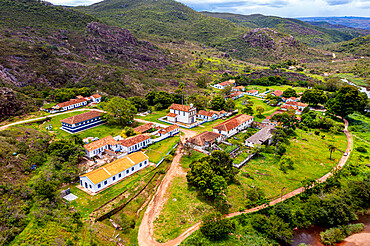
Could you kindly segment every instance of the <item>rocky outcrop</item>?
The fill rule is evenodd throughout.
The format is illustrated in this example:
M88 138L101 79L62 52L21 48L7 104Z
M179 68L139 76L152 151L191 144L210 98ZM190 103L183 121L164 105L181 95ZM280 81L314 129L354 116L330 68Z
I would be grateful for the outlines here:
M83 52L86 57L103 61L107 60L111 60L112 57L116 58L118 63L121 62L132 68L141 70L143 69L162 68L170 62L162 50L158 49L148 42L139 41L126 29L104 25L104 24L93 22L87 25L85 32L85 36L84 40L86 44L86 48Z
M18 100L13 90L9 88L5 87L0 87L0 121L5 119L11 116L15 115L25 107L25 102L22 102Z
M281 48L280 46L300 47L300 42L296 40L293 36L289 35L285 35L274 30L269 28L255 28L257 29L253 29L242 36L243 39L249 46L258 48L273 49Z

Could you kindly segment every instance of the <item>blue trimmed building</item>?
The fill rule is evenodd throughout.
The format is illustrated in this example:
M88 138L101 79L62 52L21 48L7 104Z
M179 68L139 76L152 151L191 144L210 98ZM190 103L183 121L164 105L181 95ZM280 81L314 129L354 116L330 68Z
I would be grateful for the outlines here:
M101 112L95 111L91 111L84 113L74 116L61 120L62 126L61 128L66 131L70 133L74 133L82 131L93 127L102 124L103 122L101 118Z

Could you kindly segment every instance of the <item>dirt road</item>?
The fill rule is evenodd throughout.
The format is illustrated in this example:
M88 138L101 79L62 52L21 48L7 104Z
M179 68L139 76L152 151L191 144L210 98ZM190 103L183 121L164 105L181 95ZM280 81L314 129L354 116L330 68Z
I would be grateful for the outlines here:
M69 113L77 111L95 111L104 112L103 110L95 109L82 108L80 109L79 109L67 111L60 113L50 115L42 117L36 118L31 119L27 120L20 121L5 125L0 127L0 131L4 130L11 126L37 121L48 118L54 117L60 115Z
M149 204L145 213L139 229L138 240L140 246L174 246L178 245L194 232L199 229L201 222L194 224L178 237L165 243L158 243L153 237L154 233L153 228L153 223L160 213L166 201L165 194L169 185L176 173L176 169L180 167L179 162L183 154L183 150L179 147L177 151L171 167L158 190ZM348 121L344 119L345 125L344 132L347 138L347 147L346 151L347 155L343 155L339 162L335 168L340 169L344 166L348 159L351 151L351 147L353 143L353 138L350 132L348 132ZM268 204L271 206L304 192L304 186L297 189L284 195L280 198L273 200ZM227 214L226 217L229 218L243 214L255 212L264 208L265 204L245 211ZM317 180L321 182L325 182L334 173L330 172Z

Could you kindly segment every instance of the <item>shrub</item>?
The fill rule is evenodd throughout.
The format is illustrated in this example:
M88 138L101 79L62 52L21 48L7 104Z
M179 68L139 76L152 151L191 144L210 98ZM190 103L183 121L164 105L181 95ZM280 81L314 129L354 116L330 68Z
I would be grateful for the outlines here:
M358 233L364 230L364 224L360 223L356 224L350 224L345 226L341 226L336 228L331 228L327 230L320 233L320 238L322 243L326 245L333 245L342 241L347 237L355 233Z
M363 153L367 153L367 149L365 147L361 146L358 146L360 147L356 147L356 150L359 152Z
M219 213L215 213L213 214L207 215L203 217L202 224L200 228L200 232L201 231L203 235L212 240L220 240L226 237L228 233L229 233L233 231L233 226L230 220L223 218L221 214Z

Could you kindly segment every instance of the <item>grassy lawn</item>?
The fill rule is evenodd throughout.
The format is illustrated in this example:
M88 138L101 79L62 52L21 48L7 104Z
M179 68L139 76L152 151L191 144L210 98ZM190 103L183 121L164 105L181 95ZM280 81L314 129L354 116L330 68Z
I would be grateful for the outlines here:
M152 122L156 122L158 123L170 125L164 122L158 120L158 118L160 118L168 114L169 112L169 110L167 109L159 111L155 111L148 115L144 116L135 115L135 118L141 119Z
M326 143L332 143L341 150L345 150L347 143L345 135L342 133L332 137L327 133L321 133L327 136L323 140L311 132L307 133L298 129L295 139L291 139L291 143L287 148L287 154L293 158L295 169L284 173L278 168L278 161L274 159L274 154L262 154L258 157L253 159L244 166L237 175L238 182L230 185L228 191L227 199L231 206L228 212L233 212L237 211L241 208L245 208L246 192L253 187L257 187L263 190L267 198L271 198L279 196L283 187L285 193L293 190L301 186L301 181L307 178L319 178L331 170L338 162L342 155L338 150L332 154L332 160L329 160L329 152ZM197 192L187 187L186 177L177 177L168 192L169 198L154 226L154 230L155 238L159 241L168 241L178 236L194 223L201 220L202 216L215 210L211 205L201 197L197 196ZM194 152L189 158L185 154L181 161L182 166L187 170L191 161L201 158L202 154ZM250 178L245 177L247 172L250 176Z
M289 85L284 85L266 86L254 85L250 85L246 87L246 91L254 89L258 90L260 93L266 91L267 89L267 88L271 90L277 90L284 91L289 88L293 88L297 93L303 92L308 89L307 88L301 87L293 87Z
M211 131L211 132L213 131L213 127L225 121L227 121L222 119L217 119L217 120L204 123L201 125L191 129L193 131L197 131L195 132L201 133L207 131Z
M357 85L362 86L369 86L364 78L360 78L356 77L353 73L340 73L338 74L334 74L333 76L343 79L346 79L351 82Z
M278 109L280 108L278 107L273 107L263 102L263 99L257 98L258 97L249 96L250 99L248 99L254 103L253 108L255 114L253 115L255 116L254 121L262 122L263 119L265 119L265 117L270 115ZM242 102L247 98L243 97L242 98L235 100L235 104L236 108L240 111L243 109L244 105L242 105ZM265 110L262 114L262 116L255 115L257 114L256 111L257 106L262 106Z
M102 205L108 201L121 193L127 189L129 189L128 193L129 195L130 191L137 187L139 183L149 179L152 175L145 175L150 172L153 168L152 166L148 166L148 167L132 175L120 182L101 192L94 196L88 194L75 187L77 185L71 185L67 187L63 187L63 189L70 188L72 193L76 195L78 198L70 203L75 209L81 212L82 217L86 218L89 214Z
M358 113L354 113L354 114L348 116L348 119L350 123L350 131L354 133L353 134L369 142L370 142L370 118L359 114Z
M162 159L175 144L179 142L180 138L179 135L176 135L176 136L168 138L156 143L151 145L148 147L146 152L145 152L149 157L150 162L157 163Z
M44 105L43 106L44 109L50 108L56 105L58 103L49 103Z

